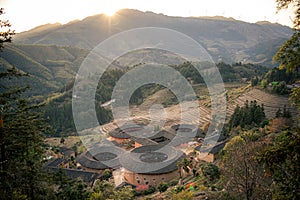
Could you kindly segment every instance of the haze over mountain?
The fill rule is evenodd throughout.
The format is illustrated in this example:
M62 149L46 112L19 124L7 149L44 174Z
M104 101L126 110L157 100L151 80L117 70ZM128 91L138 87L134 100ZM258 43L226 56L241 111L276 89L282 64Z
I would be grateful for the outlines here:
M181 32L191 37L199 42L212 56L216 62L236 63L234 62L254 63L272 67L271 60L278 48L291 34L292 30L288 27L277 24L272 24L268 22L260 22L253 24L235 20L231 18L217 17L205 17L193 18L173 17L147 12L126 9L120 11L110 18L104 15L99 15L88 17L82 20L72 21L65 25L58 24L48 24L37 27L29 31L17 34L14 38L14 45L8 45L1 54L0 61L4 69L13 66L22 71L30 74L31 76L26 83L31 85L33 94L36 95L46 94L63 89L74 77L81 63L88 54L91 49L110 36L119 32L130 29L140 27L161 27L173 29ZM124 57L117 62L115 67L122 68L132 66L142 61L147 61L146 57L155 57L159 60L164 59L173 64L178 64L182 62L175 57L164 52L151 52L142 50L134 55Z
M135 10L125 9L119 11L112 17L108 17L104 15L97 15L86 18L80 21L79 20L70 22L64 25L58 24L46 24L16 35L14 39L15 43L54 45L71 46L89 49L93 48L102 41L112 35L128 29L143 27L161 27L173 29L183 33L191 37L200 43L212 56L216 62L224 61L228 63L239 62L250 62L259 63L270 66L272 57L278 48L292 33L291 28L277 24L273 24L268 22L248 23L229 18L219 17L192 17L188 18L178 17L171 17L150 12L143 12Z

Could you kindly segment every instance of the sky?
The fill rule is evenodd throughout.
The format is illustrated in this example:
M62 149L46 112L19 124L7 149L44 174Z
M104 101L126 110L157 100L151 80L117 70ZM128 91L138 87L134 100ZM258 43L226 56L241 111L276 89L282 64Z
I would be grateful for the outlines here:
M268 21L285 25L292 26L293 10L292 8L276 13L276 0L0 0L0 7L5 8L5 14L1 16L1 19L8 19L13 26L12 27L16 32L20 32L28 30L40 25L50 23L59 23L64 24L77 19L81 20L89 16L103 13L112 16L117 10L125 8L135 9L143 11L151 11L157 13L162 13L166 15L187 17L192 16L196 17L203 16L220 16L231 17L235 19L253 23L260 21Z

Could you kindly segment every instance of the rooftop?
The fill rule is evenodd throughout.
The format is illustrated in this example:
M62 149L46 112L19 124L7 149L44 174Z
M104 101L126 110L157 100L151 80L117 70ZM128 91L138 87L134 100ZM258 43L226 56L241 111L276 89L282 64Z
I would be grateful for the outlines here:
M207 145L211 143L220 142L224 141L226 138L227 137L223 134L219 134L218 132L214 132L209 135L205 135L207 136L204 138L203 144Z
M176 131L176 135L187 137L201 137L203 135L203 131L197 126L192 124L178 124L171 126L171 129L175 131Z
M166 130L162 130L158 132L154 135L148 138L158 143L172 140L175 136L175 134L167 131Z
M110 136L116 138L124 139L128 139L132 136L137 136L142 135L142 134L145 130L142 126L134 124L127 124L129 125L124 125L120 127L119 127L114 130L110 132L109 133Z
M215 154L221 151L224 147L226 143L226 141L222 141L224 142L220 142L218 143L213 146L197 146L195 149L195 150L200 152L203 153L208 153Z
M60 170L63 170L68 177L75 179L79 178L81 179L85 182L89 183L93 182L97 179L101 177L101 175L100 174L86 171L74 169L63 168L49 167L48 169L54 172L56 172Z
M44 164L44 167L58 167L62 164L65 164L69 161L67 159L61 158L57 158L55 159L50 161Z
M135 173L146 174L159 174L171 172L177 169L177 162L185 157L185 154L181 151L170 146L156 145L149 145L145 146L142 146L134 149L130 152L126 153L120 158L120 162L123 167L128 170Z
M138 143L142 145L153 145L158 144L156 142L150 139L146 138L131 137L130 139L133 141Z
M86 167L92 169L96 169L100 170L110 168L115 168L119 167L120 163L119 162L119 157L123 154L125 150L122 149L113 145L103 144L105 145L99 145L88 151L79 155L76 159L78 163L79 163L84 167Z

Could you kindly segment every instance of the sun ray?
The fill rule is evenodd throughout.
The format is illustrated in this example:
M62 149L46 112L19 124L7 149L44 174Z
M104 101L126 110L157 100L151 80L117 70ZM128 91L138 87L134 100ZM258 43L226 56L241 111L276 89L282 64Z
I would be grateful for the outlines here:
M112 7L108 7L104 9L103 8L103 12L106 16L111 17L114 15L115 15L115 14L118 10L118 9L111 6Z

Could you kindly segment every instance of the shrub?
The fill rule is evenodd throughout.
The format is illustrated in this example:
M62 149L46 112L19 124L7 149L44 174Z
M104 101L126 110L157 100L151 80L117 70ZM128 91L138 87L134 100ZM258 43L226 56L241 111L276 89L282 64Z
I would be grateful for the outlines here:
M164 182L162 182L158 185L157 189L158 189L160 193L165 192L168 188L168 184Z

